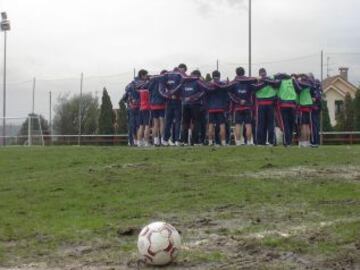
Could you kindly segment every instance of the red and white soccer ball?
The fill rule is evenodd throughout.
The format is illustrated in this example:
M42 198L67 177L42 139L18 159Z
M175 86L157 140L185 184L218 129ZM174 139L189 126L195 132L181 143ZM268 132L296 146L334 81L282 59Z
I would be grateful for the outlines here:
M181 238L177 230L171 225L164 222L156 222L148 225L143 228L139 235L137 244L140 255L142 260L147 264L160 266L161 265L166 265L174 261L180 248L181 244Z

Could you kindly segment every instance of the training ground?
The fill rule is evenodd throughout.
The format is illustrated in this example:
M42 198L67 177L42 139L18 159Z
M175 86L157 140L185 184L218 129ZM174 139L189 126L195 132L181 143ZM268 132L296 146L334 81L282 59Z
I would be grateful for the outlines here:
M206 147L196 148L140 149L124 147L12 147L0 149L0 269L100 269L138 269L136 243L137 235L142 226L153 221L164 220L174 225L181 233L183 241L182 250L176 263L163 269L360 269L360 146L328 146L318 149L241 147L215 148Z

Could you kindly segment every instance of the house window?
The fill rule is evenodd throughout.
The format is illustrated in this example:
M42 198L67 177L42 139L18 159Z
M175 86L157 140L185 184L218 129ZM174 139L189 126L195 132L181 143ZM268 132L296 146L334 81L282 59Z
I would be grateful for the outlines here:
M344 108L344 101L342 100L336 100L335 103L335 116L336 116L342 112L343 112Z

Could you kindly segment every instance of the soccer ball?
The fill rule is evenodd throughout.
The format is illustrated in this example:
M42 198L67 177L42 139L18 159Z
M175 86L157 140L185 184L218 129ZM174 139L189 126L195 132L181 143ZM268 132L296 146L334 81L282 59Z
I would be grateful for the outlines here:
M177 230L171 225L167 223L163 222L156 222L148 225L143 228L139 235L137 244L140 255L142 260L147 264L160 266L161 265L166 265L173 261L176 257L181 245L181 238Z

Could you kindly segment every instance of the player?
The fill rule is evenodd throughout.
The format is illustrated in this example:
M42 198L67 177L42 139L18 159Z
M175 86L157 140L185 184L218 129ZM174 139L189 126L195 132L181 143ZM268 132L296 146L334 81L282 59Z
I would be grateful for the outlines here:
M302 88L299 95L299 106L298 108L300 113L299 116L300 135L299 142L299 147L310 147L311 145L310 141L311 133L311 118L313 103L314 94L315 82L313 75L308 76L303 74L299 79L299 84Z
M137 146L138 144L137 133L139 127L140 119L140 96L136 88L139 84L143 83L139 77L136 77L131 83L126 86L125 93L123 97L122 98L123 101L127 103L129 112L128 124L129 128L129 133L131 133L131 136L129 136L129 144L132 146Z
M166 100L160 93L160 89L164 87L163 76L151 76L150 79L148 88L150 93L150 98L151 116L153 127L152 131L153 141L155 146L160 146L161 139L164 135L164 122L165 116ZM164 70L159 75L164 75L168 71Z
M170 134L173 124L175 125L174 132L173 136L174 136L176 146L181 146L181 135L180 133L182 113L182 104L180 96L180 92L174 91L180 88L183 82L183 78L187 77L186 73L187 69L186 64L180 64L174 71L163 74L164 86L165 86L161 93L167 100L166 102L165 121L164 139L161 143L165 146L169 145ZM173 91L177 93L170 95L167 93L172 93Z
M275 144L275 103L277 95L276 89L280 86L280 81L269 78L265 69L261 68L259 71L259 79L255 86L256 98L256 129L257 145L266 145L267 141L271 147Z
M201 80L201 71L196 70L191 73L191 77L184 79L182 86L180 89L183 102L183 112L182 131L181 142L187 144L189 137L189 129L191 129L192 133L190 144L193 145L199 142L199 135L201 132L201 116L202 98L204 95L204 89L207 86Z
M150 96L148 88L148 72L145 70L139 70L138 76L140 80L136 86L136 90L138 91L140 98L140 121L138 130L137 134L138 142L138 147L149 147L150 145L149 141L150 133L150 108L151 110L150 101Z
M246 77L244 68L240 67L236 69L236 75L235 80L230 83L228 87L229 95L233 104L232 105L234 113L235 131L235 142L237 146L246 144L244 138L241 138L242 132L242 128L246 127L246 133L247 145L254 145L253 141L252 122L252 112L254 104L253 95L253 84L255 84L257 80L254 78Z
M278 93L278 101L277 110L279 121L280 127L283 131L283 143L286 148L292 145L295 122L298 93L302 90L298 83L295 76L291 76L287 74L275 74L275 79L281 81Z

